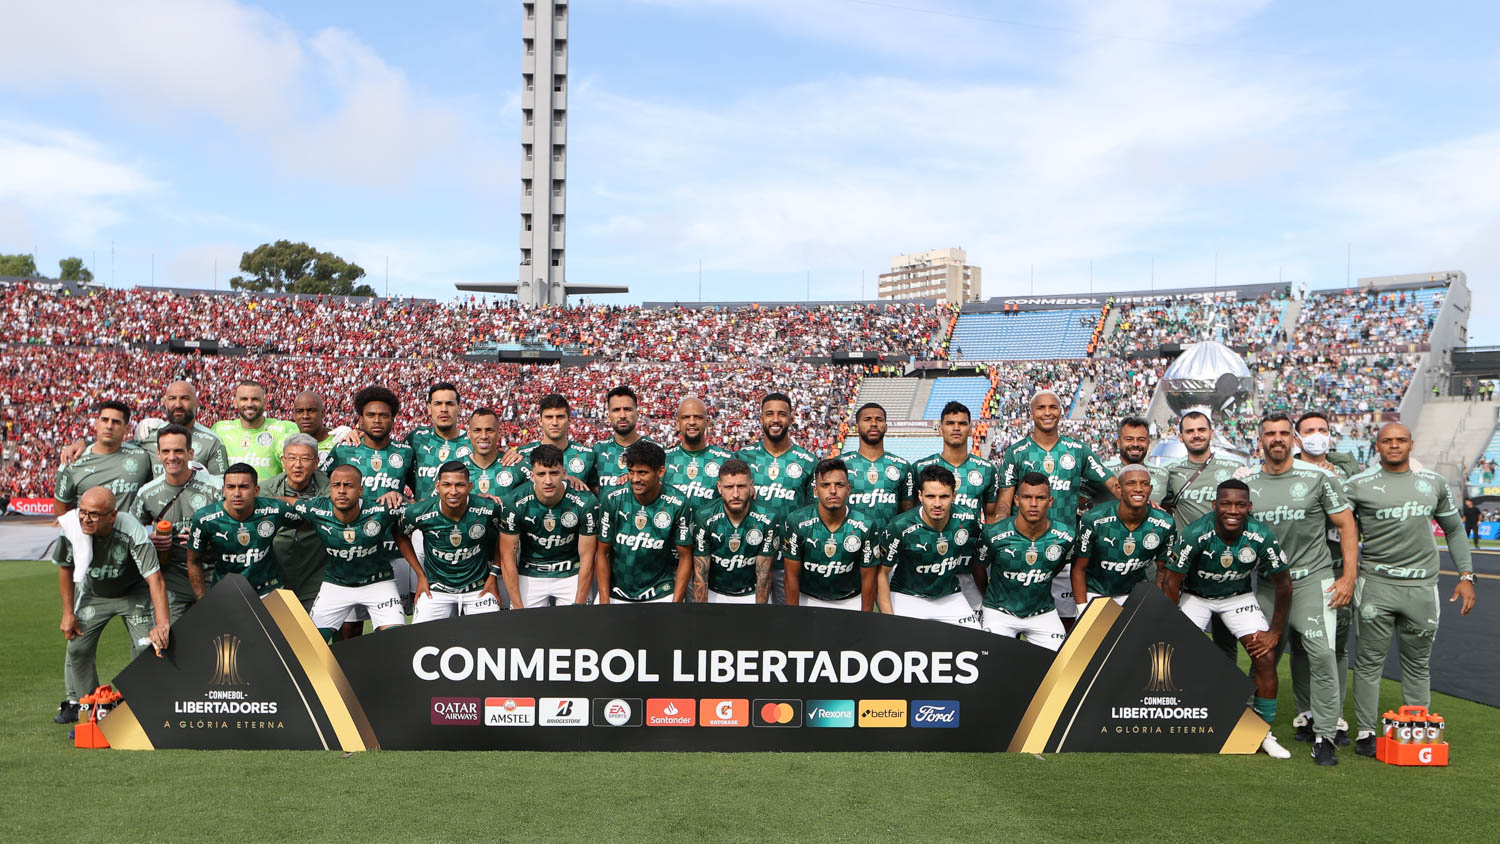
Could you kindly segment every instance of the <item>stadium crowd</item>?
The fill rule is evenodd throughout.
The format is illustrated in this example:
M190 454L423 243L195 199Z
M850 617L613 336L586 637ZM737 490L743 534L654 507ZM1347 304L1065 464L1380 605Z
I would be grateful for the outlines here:
M1305 299L1299 316L1294 345L1297 351L1316 351L1337 344L1353 346L1425 342L1433 327L1444 298L1441 291L1433 295L1428 305L1412 290L1383 292L1370 288L1312 295Z
M1123 304L1119 306L1116 330L1103 341L1099 356L1124 357L1136 352L1153 351L1163 345L1175 343L1185 344L1207 340L1216 340L1232 347L1265 348L1284 340L1281 319L1287 303L1285 297L1262 296L1252 300L1242 300L1230 292L1205 298L1188 298L1162 304Z

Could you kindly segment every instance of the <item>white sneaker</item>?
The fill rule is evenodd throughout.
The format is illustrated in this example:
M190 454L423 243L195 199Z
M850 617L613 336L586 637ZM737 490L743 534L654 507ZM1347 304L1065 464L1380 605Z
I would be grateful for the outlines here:
M1341 730L1348 731L1348 724L1345 719L1341 717L1337 722L1336 729Z
M1311 721L1310 713L1300 713L1293 718L1292 725L1294 727L1302 727L1308 725Z
M1279 744L1274 735L1268 732L1261 745L1262 751L1272 758L1281 759L1287 759L1291 758L1291 753Z

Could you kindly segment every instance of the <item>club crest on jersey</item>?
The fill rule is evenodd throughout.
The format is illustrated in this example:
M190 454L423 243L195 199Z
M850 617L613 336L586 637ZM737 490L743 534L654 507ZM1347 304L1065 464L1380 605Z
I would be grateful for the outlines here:
M1220 557L1221 566L1226 569L1230 568L1234 562L1234 556L1230 551L1225 550Z
M1056 469L1056 464L1053 458L1049 455L1044 459L1042 464L1043 472L1050 475Z
M581 458L575 456L569 461L568 468L570 472L579 473L584 470L584 463Z
M242 526L235 536L242 546L249 546L251 539L251 535L248 530L243 527Z
M1024 557L1025 562L1029 565L1035 564L1039 560L1039 555L1035 547L1033 545L1025 552Z
M475 524L470 527L468 533L469 537L474 540L479 540L484 536L485 528L482 524Z
M1415 483L1415 487L1420 494L1427 495L1433 493L1433 488L1430 482L1424 479L1418 479Z
M368 537L373 538L379 536L382 529L379 522L374 520L366 522L362 529L364 534Z
M849 553L855 553L859 551L862 543L859 536L851 534L846 537L843 543L845 550Z
M838 548L837 543L830 537L823 545L823 549L825 556L831 558L836 555Z
M935 545L936 552L940 555L946 555L950 547L949 541L945 538L939 538Z
M384 462L381 456L377 454L370 456L370 468L374 471L381 471L384 466Z
M773 463L769 467L767 471L768 479L774 481L779 477L780 471L779 466Z
M403 457L398 453L390 456L389 460L390 464L393 469L399 469L403 467L404 463Z
M138 457L130 456L123 461L123 466L126 472L134 473L139 470L140 465Z
M727 547L731 553L737 553L741 546L741 539L738 533L731 535L727 542Z
M497 479L502 488L509 488L514 483L514 474L508 470L502 470L499 474Z
M1155 533L1148 533L1143 539L1144 547L1148 550L1154 550L1160 545L1160 537Z
M190 506L196 510L206 506L207 502L206 496L199 494L195 494L190 497Z
M352 528L345 528L342 532L343 542L351 544L356 541L357 531Z
M467 457L472 453L472 449L468 446L460 446L457 450L455 456L460 459Z
M578 522L577 514L571 511L565 511L561 517L561 523L566 528L572 528L576 526Z
M635 514L634 521L634 525L637 530L644 530L648 523L648 517L644 511L639 511Z
M877 469L872 465L868 470L866 476L868 483L872 485L878 483L880 475Z
M960 528L955 532L954 539L955 543L962 546L968 542L970 535L966 528Z
M885 469L885 474L888 479L892 481L898 481L901 476L901 471L896 465L890 465Z
M664 530L670 527L672 519L670 514L664 511L658 511L653 518L653 523L657 529Z
M1292 484L1290 491L1292 496L1295 498L1299 498L1305 495L1308 490L1308 486L1304 483L1299 481Z
M1215 478L1217 482L1221 483L1229 479L1233 473L1228 470L1220 469L1215 471Z
M443 445L438 452L438 456L440 460L445 461L449 458L451 451L449 445Z
M1256 557L1256 553L1253 548L1246 546L1248 547L1241 548L1238 555L1240 561L1247 564L1252 563Z
M978 487L982 485L983 481L983 476L981 472L972 468L967 475L968 484L973 487ZM1052 470L1048 469L1049 473Z
M691 480L696 479L699 470L695 460L686 467L685 472L686 476Z
M554 515L549 512L543 519L542 523L545 530L550 531L554 531L557 525L557 521Z
M746 542L753 546L759 546L762 542L764 537L760 530L753 528L746 533Z
M1059 464L1063 470L1072 470L1076 465L1076 458L1070 453L1064 453L1059 459Z
M710 462L704 468L705 475L709 478L717 478L720 472L720 468L718 464Z
M272 446L273 438L269 432L263 432L257 435L256 440L257 445L264 447Z
M789 478L794 479L800 478L804 472L800 463L792 463L787 466L786 471Z
M1046 551L1045 555L1048 560L1054 562L1058 561L1062 556L1063 551L1061 547L1057 545L1049 545Z
M263 538L269 538L275 533L275 527L273 523L264 521L257 524L256 530L259 536Z
M457 547L461 545L463 540L463 535L459 530L455 529L449 534L449 539L450 543L453 547Z

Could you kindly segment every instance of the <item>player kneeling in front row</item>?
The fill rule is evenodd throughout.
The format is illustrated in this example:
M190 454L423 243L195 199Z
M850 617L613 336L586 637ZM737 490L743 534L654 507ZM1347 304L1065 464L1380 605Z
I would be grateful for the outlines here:
M492 570L499 527L499 505L472 492L467 463L451 459L438 468L434 496L408 504L401 514L394 537L397 548L416 576L412 624L440 620L455 616L491 613L500 610L498 579ZM421 536L423 552L419 558L412 538Z
M693 602L700 603L766 604L769 600L771 587L771 566L775 556L777 539L772 518L759 506L749 464L737 458L728 458L718 469L717 500L701 500L693 515Z
M1270 528L1250 516L1251 505L1248 485L1232 478L1218 485L1212 511L1184 529L1177 551L1167 563L1163 589L1197 627L1206 631L1215 615L1244 646L1252 661L1252 673L1256 687L1254 709L1270 725L1275 721L1278 687L1275 656L1278 633L1283 627L1293 594L1287 559ZM1274 617L1268 625L1251 588L1250 574L1256 572L1275 583ZM1261 749L1274 758L1291 758L1268 730Z
M785 527L784 555L788 604L862 611L872 610L875 600L880 562L872 539L873 525L867 514L849 509L846 504L851 488L847 466L842 459L824 459L815 467L813 491L818 503L789 513Z
M372 623L379 629L404 625L405 618L393 571L384 548L396 519L395 513L375 501L365 502L363 481L360 469L345 463L330 471L328 496L295 500L285 515L287 524L307 523L313 527L327 554L322 585L310 613L313 624L329 643L339 636L339 629L352 610L364 606Z
M1054 499L1048 477L1038 472L1028 472L1020 477L1014 496L1014 515L984 527L982 541L977 552L979 561L988 564L988 586L983 598L982 627L989 632L1014 638L1055 651L1060 649L1066 635L1053 594L1053 579L1072 557L1075 539L1065 528L1052 522L1048 515Z
M1079 618L1093 598L1108 597L1122 605L1135 586L1143 582L1160 583L1161 564L1169 558L1178 538L1172 516L1151 503L1153 485L1149 471L1144 464L1123 464L1116 475L1120 488L1119 500L1105 502L1082 516L1071 576Z
M590 492L571 489L564 468L564 451L545 442L532 449L529 456L531 480L529 486L520 488L500 519L500 569L513 608L531 608L555 605L587 604L591 588L597 533L596 499Z
M953 511L956 482L952 472L942 466L928 465L917 476L918 507L894 518L887 529L887 544L879 575L877 600L883 613L948 622L960 626L975 627L974 612L960 590L957 573L961 567L970 567L981 595L986 589L984 570L974 555L980 540L980 523L972 513Z

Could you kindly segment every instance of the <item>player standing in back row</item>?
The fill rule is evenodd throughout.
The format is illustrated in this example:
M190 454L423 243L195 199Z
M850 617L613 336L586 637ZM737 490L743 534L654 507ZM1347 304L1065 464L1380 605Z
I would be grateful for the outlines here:
M791 432L794 422L790 397L783 393L774 392L766 394L759 405L762 436L758 442L739 450L735 455L751 467L753 484L766 512L779 527L788 513L805 505L811 500L811 489L817 458L792 440ZM771 603L784 605L786 601L785 578L781 557L782 547L778 542L773 562Z
M592 448L599 497L628 482L628 473L624 461L624 450L645 436L638 430L638 399L636 394L629 386L621 385L610 390L605 397L606 415L611 431L611 436L594 444Z
M887 452L884 446L887 429L886 412L881 405L871 402L860 407L854 418L859 444L855 450L845 452L837 458L846 465L850 490L846 506L865 515L871 522L875 534L879 535L897 515L916 506L913 469L909 462L900 456Z
M936 466L950 471L955 481L953 512L972 515L981 525L999 518L1000 482L998 466L970 452L971 416L968 406L956 401L949 401L940 412L939 431L943 441L942 451L919 460L911 467L912 476L917 477L927 468ZM971 608L972 616L969 620L976 628L980 623L984 589L976 583L971 572L961 569L957 574L957 582L961 593Z

